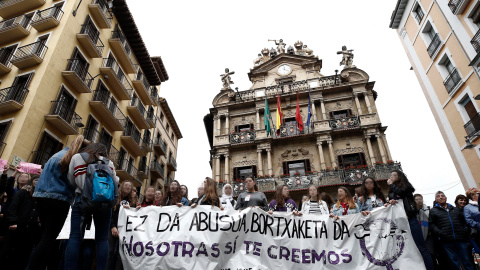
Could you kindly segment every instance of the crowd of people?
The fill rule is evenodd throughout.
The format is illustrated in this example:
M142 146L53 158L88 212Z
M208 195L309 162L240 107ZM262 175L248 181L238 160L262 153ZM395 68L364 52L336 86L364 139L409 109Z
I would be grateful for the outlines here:
M123 269L119 253L119 232L117 224L120 209L163 206L192 207L203 205L217 207L221 210L244 210L250 207L257 207L271 214L275 212L289 212L297 216L308 214L328 215L333 219L352 214L370 215L374 209L396 204L401 198L408 219L412 236L427 269L474 269L473 253L480 253L480 232L479 190L472 188L466 191L466 195L457 195L454 206L448 203L444 192L438 191L432 206L425 206L421 194L414 194L415 189L402 171L392 171L388 181L389 191L386 197L374 178L367 177L352 196L348 188L339 186L335 200L320 187L309 185L308 192L298 204L289 195L289 186L279 185L270 203L264 193L259 192L255 180L249 176L245 180L246 191L234 198L231 184L224 184L221 196L217 192L217 183L208 176L198 188L196 197L190 200L187 187L174 180L165 192L152 186L146 188L143 196L139 196L132 182L127 180L119 184L113 163L108 159L106 147L100 143L90 143L79 135L70 145L50 158L38 175L31 176L16 169L12 176L7 177L8 166L5 167L0 179L0 261L3 269L49 269ZM82 193L86 186L87 171L92 161L100 162L108 167L118 188L118 198L108 207L89 207L90 204ZM56 240L70 211L70 236L64 240ZM93 219L95 226L95 240L85 240L83 236Z

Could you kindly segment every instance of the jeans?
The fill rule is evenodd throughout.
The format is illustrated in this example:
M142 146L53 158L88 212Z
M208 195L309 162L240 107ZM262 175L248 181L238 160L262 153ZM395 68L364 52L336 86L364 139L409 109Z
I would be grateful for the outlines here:
M84 221L89 219L92 215L95 226L96 259L96 266L98 270L102 270L106 269L109 249L108 238L108 231L110 226L110 222L112 210L110 209L97 209L92 211L92 213L84 213L80 206L79 198L78 197L72 208L71 221L71 228L69 240L65 254L65 270L78 270L80 263L81 245L86 227Z
M428 250L424 239L423 236L422 230L417 218L415 217L410 219L409 218L409 222L411 233L415 243L423 258L425 266L427 270L434 270L434 266L433 261L430 254Z
M42 231L40 241L35 249L30 262L30 270L44 270L48 263L49 269L56 269L58 256L51 256L58 253L58 243L56 239L61 230L68 215L70 204L66 202L54 199L42 198L37 198L37 204L39 217Z
M455 242L442 243L443 248L445 249L448 256L450 260L451 268L452 269L474 270L473 262L469 256L472 252L467 243L457 241ZM461 265L463 266L461 269Z

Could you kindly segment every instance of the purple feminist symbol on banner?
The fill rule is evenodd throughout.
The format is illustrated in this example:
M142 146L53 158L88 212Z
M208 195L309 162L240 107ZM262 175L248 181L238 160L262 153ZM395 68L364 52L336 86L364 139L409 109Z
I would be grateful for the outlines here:
M390 219L386 218L379 218L377 219L369 220L362 224L357 225L360 236L356 232L355 236L359 239L362 254L372 263L379 266L385 266L389 270L395 270L392 265L402 254L405 246L405 236L406 231L398 229L397 225Z

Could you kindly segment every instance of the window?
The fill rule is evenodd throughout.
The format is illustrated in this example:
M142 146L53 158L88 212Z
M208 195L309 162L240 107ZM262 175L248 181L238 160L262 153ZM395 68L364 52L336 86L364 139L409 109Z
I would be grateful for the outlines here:
M446 58L443 63L443 67L444 65L445 67L448 72L448 74L451 74L454 70L455 68L449 58Z
M98 132L97 130L98 126L98 122L90 115L88 118L84 133L84 135L85 139L86 139L93 142L97 141L98 137L97 139Z
M476 108L469 96L467 95L459 104L463 107L464 113L467 117L466 119L467 121L465 128L466 131L469 136L477 135L478 131L480 131L480 117L479 113Z
M28 92L28 87L34 74L33 72L31 73L19 76L15 78L11 88L8 92L6 96L0 97L0 102L12 100L22 104Z
M257 176L257 170L255 165L253 166L237 167L233 169L233 179L236 180L244 180L249 177L252 177L254 180Z
M479 28L480 28L480 5L477 5L477 7L475 7L468 17L470 19L471 19L474 24Z
M37 38L37 40L33 49L32 48L32 53L42 58L44 53L46 50L46 44L49 37L49 35L44 35L42 36Z
M352 154L342 155L338 156L339 167L343 168L352 167L356 167L362 165L367 165L364 153L354 153L356 154Z
M85 78L88 72L89 64L85 58L76 47L72 53L71 60L67 66L67 70L71 71L75 71L75 73L81 78L79 79L85 80Z
M107 152L111 151L110 150L113 139L113 138L108 132L105 128L103 128L101 133L99 142L105 145L107 149Z
M418 3L416 3L416 5L414 9L414 16L418 23L420 23L422 20L424 16L424 13L422 9Z
M235 132L240 132L252 130L254 129L254 125L252 124L244 124L246 125L241 125L235 126Z
M166 127L167 132L168 132L170 127L168 123L167 122Z
M306 160L299 160L293 161L283 162L283 173L285 174L289 174L292 176L296 174L305 175L306 171L311 171L310 160L308 159L304 159Z
M125 167L124 161L126 157L127 153L126 152L122 147L119 152L118 160L119 168L120 169L126 170L125 169L124 165Z
M57 115L58 115L62 118L69 123L71 123L74 116L74 111L76 107L77 101L66 89L62 86L58 97L56 101L55 106L53 109L52 114Z
M49 158L62 149L62 143L57 140L45 131L44 132L37 151L36 151L34 159L33 158L33 163L42 165L43 166L47 162Z
M459 85L462 80L460 75L458 71L453 64L447 55L446 53L439 62L439 71L445 79L444 80L444 84L446 88L448 93L451 94L458 88L457 86Z
M1 144L6 140L6 136L12 123L12 121L6 121L1 123L0 124L0 150L1 148Z
M4 65L4 66L8 66L13 55L13 53L17 47L17 45L12 45L14 46L11 46L0 49L0 63Z
M329 113L331 119L341 119L353 116L352 110L350 109L346 109L348 110L333 111Z

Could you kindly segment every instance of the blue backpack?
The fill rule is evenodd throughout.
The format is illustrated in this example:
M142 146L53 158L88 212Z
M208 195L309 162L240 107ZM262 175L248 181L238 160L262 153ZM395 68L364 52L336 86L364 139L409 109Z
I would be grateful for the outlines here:
M90 163L87 163L89 157L89 153L79 153L87 164L87 170L81 198L81 206L83 210L110 209L114 207L117 201L118 195L118 188L114 180L113 172L109 165L110 160L104 157L103 160L96 160Z

